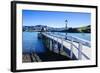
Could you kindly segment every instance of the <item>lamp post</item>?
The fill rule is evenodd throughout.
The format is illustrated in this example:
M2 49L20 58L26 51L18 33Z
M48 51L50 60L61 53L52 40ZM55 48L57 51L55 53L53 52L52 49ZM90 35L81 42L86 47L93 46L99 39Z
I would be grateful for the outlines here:
M65 24L66 34L66 40L67 38L67 28L68 20L65 20Z

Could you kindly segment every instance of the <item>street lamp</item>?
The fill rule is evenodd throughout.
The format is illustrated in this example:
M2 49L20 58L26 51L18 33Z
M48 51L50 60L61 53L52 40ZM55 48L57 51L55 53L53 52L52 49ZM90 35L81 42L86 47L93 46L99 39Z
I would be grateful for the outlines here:
M67 28L68 20L65 20L65 24L66 36L65 34L67 40Z

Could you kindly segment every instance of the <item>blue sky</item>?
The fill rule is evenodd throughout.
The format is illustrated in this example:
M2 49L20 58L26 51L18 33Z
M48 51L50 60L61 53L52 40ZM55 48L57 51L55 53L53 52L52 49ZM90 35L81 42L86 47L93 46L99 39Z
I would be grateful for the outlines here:
M23 26L28 26L43 25L47 25L47 26L59 28L60 27L65 27L65 21L67 18L68 22L68 27L74 27L72 28L77 27L84 26L92 24L91 23L91 14L90 13L86 13L72 12L62 12L48 11L43 11L29 10L23 10L22 12Z

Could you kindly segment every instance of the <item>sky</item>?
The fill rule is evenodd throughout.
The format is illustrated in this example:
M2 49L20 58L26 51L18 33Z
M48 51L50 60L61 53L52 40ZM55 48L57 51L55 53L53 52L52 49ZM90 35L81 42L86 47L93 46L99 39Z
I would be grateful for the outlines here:
M80 12L82 13L76 12L65 12L51 11L43 11L29 10L23 10L22 13L22 18L23 26L30 26L41 25L45 25L50 27L61 28L65 27L66 25L65 24L65 20L67 20L68 21L67 26L68 27L72 27L72 28L76 27L80 27L84 26L91 25L91 14L89 13L84 13Z

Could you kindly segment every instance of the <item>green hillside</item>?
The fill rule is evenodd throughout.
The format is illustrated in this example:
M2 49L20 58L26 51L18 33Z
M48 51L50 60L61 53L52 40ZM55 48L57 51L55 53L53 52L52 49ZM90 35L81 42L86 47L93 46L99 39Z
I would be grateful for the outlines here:
M87 26L78 28L76 29L80 32L84 32L89 33L91 32L91 26L89 25Z
M80 27L74 28L68 28L67 30L63 30L63 32L67 32L65 31L72 33L82 33L80 32L85 33L90 33L91 31L91 26L89 25L87 26Z

